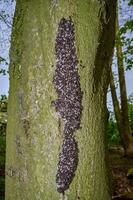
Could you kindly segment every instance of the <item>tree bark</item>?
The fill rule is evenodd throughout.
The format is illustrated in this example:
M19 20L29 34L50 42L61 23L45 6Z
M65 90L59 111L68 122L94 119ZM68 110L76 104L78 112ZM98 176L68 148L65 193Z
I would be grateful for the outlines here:
M124 147L126 146L124 144L125 140L123 136L123 130L121 122L122 121L121 116L121 111L118 99L117 97L115 85L113 73L111 68L110 73L110 86L112 98L113 105L114 109L115 117L117 122L118 130L122 140Z
M130 124L129 121L128 110L127 95L125 78L124 69L123 56L121 42L119 35L118 37L119 30L119 26L118 13L117 11L116 24L116 34L117 38L116 43L116 51L117 57L118 73L119 79L120 93L121 105L121 109L119 110L115 110L116 115L117 115L116 119L117 121L119 131L120 129L120 134L122 139L126 155L133 155L133 140L131 132ZM118 103L118 99L117 101L115 96L116 95L112 93L112 98L116 100L113 100L114 101ZM111 90L113 93L112 89ZM121 120L121 125L120 123ZM121 113L121 117L120 115ZM118 105L117 106L118 108Z
M33 199L46 200L50 199L55 200L61 199L74 200L82 199L95 200L109 200L111 197L109 190L108 178L105 155L105 136L107 120L106 105L106 97L109 80L109 63L112 58L114 36L116 1L108 1L104 3L100 1L91 1L85 0L84 3L79 0L61 1L45 1L41 0L25 1L21 0L17 2L13 26L12 43L10 53L10 84L7 133L6 168L6 200ZM75 154L78 155L78 163L75 172L75 176L69 185L69 189L62 192L57 191L56 175L59 167L59 155L64 146L62 145L66 129L64 128L66 123L63 119L62 115L66 117L67 109L64 105L66 96L64 96L64 102L61 95L65 90L61 91L53 77L62 76L60 69L64 69L63 76L68 77L72 72L68 71L58 64L59 56L62 56L62 62L73 62L73 68L78 80L78 89L82 91L82 95L77 94L78 98L82 96L82 106L78 100L80 107L81 119L73 134L71 134L74 138L78 147L78 152ZM63 44L58 40L62 34L67 33L66 26L71 32L70 37L74 46L71 53L74 53L72 60L64 60L62 52L60 54L60 49L64 50ZM58 108L52 104L58 98ZM57 110L64 109L58 113L62 116L57 115ZM76 80L72 76L72 83ZM107 15L107 9L111 15ZM66 25L61 25L63 21ZM59 105L59 96L61 102ZM72 152L70 149L70 157ZM69 57L71 56L68 51Z
M116 120L118 129L121 139L124 150L124 155L127 156L131 156L132 154L132 135L130 138L130 134L132 133L126 134L128 133L123 131L126 129L122 126L125 126L125 124L123 124L122 115L122 113L119 103L116 92L115 86L114 79L112 71L112 70L111 68L110 77L110 87L111 91L112 99L114 110ZM130 152L129 150L130 148Z

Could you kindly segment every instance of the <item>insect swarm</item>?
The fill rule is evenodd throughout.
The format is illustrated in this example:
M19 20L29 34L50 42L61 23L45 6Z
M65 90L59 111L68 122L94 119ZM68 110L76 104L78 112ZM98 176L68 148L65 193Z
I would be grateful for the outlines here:
M55 109L60 115L64 122L63 137L63 142L59 158L58 167L56 177L57 191L60 193L64 193L64 191L68 189L75 175L75 172L77 168L78 162L78 145L74 135L75 131L80 128L80 124L82 109L82 94L80 86L80 78L78 74L78 70L77 67L78 63L78 59L76 54L75 41L74 28L74 24L71 18L68 19L62 18L59 23L58 27L58 31L55 43L56 67L55 73L53 81L56 91L58 95L58 99L53 102Z

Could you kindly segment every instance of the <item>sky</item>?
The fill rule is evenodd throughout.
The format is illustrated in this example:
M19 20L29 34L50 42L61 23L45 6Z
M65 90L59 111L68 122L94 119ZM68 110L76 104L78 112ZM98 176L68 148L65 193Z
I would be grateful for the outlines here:
M15 8L15 1L13 4L12 0L6 0L8 1L2 0L0 0L0 56L6 60L9 64L9 55L10 41L11 35L12 21ZM0 95L4 95L2 94L8 95L9 87L9 78L8 74L5 76L4 76L0 74ZM8 65L4 63L6 62L1 62L0 65L0 69L4 69L8 70ZM5 22L4 18L1 16L5 15L7 16L6 23Z
M6 60L9 64L9 51L10 45L11 31L13 15L15 8L15 0L13 4L12 2L14 1L10 0L6 0L8 1L2 0L0 0L0 56L6 59ZM126 0L119 4L121 8L120 11L119 15L120 21L120 25L122 25L126 20L132 18L133 16L132 11L133 7L132 9L127 7L127 3L128 1ZM7 74L6 76L0 75L0 95L4 95L2 94L8 95L9 87L9 77ZM130 95L132 92L133 94L133 69L125 73L127 90L127 94ZM3 68L7 70L8 70L8 65L3 62L1 63L0 64L0 69ZM8 15L6 23L5 22L1 17L2 12L3 10L5 15L6 14ZM111 99L111 95L109 93L108 95L108 107L112 107ZM117 68L118 67L113 67L113 68L116 74ZM117 91L119 97L119 88Z

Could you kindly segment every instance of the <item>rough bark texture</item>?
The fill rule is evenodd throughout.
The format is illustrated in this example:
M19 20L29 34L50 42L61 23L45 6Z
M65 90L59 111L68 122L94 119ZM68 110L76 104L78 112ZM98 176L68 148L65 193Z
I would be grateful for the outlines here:
M109 80L109 65L112 55L114 36L115 10L115 1L100 1L96 0L88 1L75 0L65 1L61 0L55 1L34 0L30 1L19 0L17 3L13 27L12 44L10 54L11 63L10 66L10 88L8 114L9 114L7 132L6 182L6 200L18 200L22 199L27 200L57 200L61 199L74 200L107 200L111 199L109 189L105 158L105 131L107 118L106 107L106 96ZM78 164L75 171L75 176L69 186L69 190L65 190L65 194L60 194L57 190L56 177L59 161L59 157L61 150L63 141L65 126L64 120L58 116L57 110L60 108L66 109L60 104L54 107L52 102L60 97L53 83L53 78L57 69L56 51L55 47L59 24L62 18L69 20L70 16L74 25L75 37L74 44L78 62L77 66L82 94L82 112L80 125L80 129L75 129L74 133L74 138L78 147Z

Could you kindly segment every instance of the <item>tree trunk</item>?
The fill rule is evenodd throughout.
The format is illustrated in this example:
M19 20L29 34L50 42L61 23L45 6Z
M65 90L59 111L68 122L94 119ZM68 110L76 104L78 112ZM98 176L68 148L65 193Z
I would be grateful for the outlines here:
M122 135L123 140L124 144L125 152L126 155L133 155L133 140L130 127L128 112L127 94L126 90L126 86L124 70L123 56L121 43L120 38L118 35L119 31L119 23L118 18L118 14L117 12L116 23L116 31L117 39L116 44L117 62L118 68L119 82L120 90L121 108L121 125L122 133L119 134Z
M95 200L107 200L111 199L109 188L105 154L105 135L107 119L106 106L106 95L109 82L109 63L112 56L114 36L115 16L115 1L108 1L107 5L99 1L91 1L85 0L84 3L79 0L61 1L45 1L41 0L25 1L21 0L17 2L13 27L12 42L10 54L11 63L10 66L10 85L8 115L6 162L6 200L38 200L57 200L61 199L74 200L82 199ZM110 16L106 15L107 7L109 10ZM66 176L65 169L71 177Z
M125 143L125 138L122 136L124 136L123 134L123 130L121 122L122 121L121 116L121 112L118 99L117 97L115 85L114 80L114 78L113 73L111 68L110 73L110 87L111 91L112 99L114 110L115 116L117 123L117 125L120 136L121 137L124 148L124 150L126 146Z

